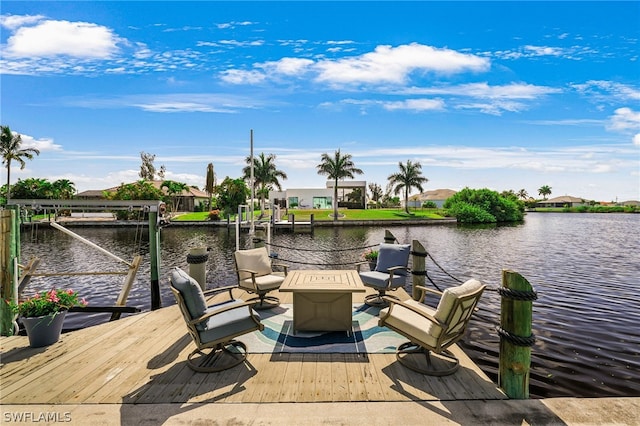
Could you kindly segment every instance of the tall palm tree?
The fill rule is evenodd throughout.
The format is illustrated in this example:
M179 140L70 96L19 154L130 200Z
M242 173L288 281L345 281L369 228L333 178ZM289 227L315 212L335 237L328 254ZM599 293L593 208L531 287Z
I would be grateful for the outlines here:
M538 189L538 191L539 195L543 196L543 199L546 200L548 195L552 194L551 193L551 187L550 187L547 185L543 185L542 187Z
M275 187L281 191L282 189L279 179L288 179L286 174L283 170L278 170L275 164L276 157L273 153L266 156L263 151L259 156L253 158L253 168L254 186L255 194L259 196L261 208L261 214L264 215L265 198L267 198L269 190ZM246 159L247 166L243 168L244 180L250 180L251 176L251 158L249 155Z
M1 126L0 154L2 157L2 164L6 166L7 170L7 205L9 203L11 190L10 185L10 176L11 162L14 160L20 164L20 169L23 170L26 165L24 158L33 159L34 154L39 155L40 151L35 148L28 148L22 149L21 146L22 142L20 134L15 134L10 130L9 126Z
M363 174L362 170L355 167L350 154L346 154L342 155L339 149L335 152L333 158L326 153L323 153L321 157L321 163L317 167L318 174L323 175L327 175L329 179L334 179L333 216L334 221L338 219L338 181L347 178L353 179L355 174Z
M211 209L213 194L215 190L216 186L216 176L213 163L209 163L207 167L206 181L205 186L205 190L209 197L208 207L211 211Z
M422 192L423 190L422 184L429 182L427 178L423 176L421 171L422 167L418 161L414 163L408 159L406 165L401 162L399 164L400 171L389 176L388 179L390 184L393 188L394 194L399 194L404 188L405 213L410 214L408 203L409 193L413 187Z

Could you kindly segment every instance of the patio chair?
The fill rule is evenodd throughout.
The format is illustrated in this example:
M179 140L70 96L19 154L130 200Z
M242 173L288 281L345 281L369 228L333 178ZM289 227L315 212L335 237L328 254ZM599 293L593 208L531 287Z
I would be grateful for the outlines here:
M471 279L459 286L446 289L443 293L420 286L421 296L419 300L423 300L426 292L442 295L435 310L421 302L410 299L403 302L387 297L390 306L381 310L379 316L379 325L389 328L408 338L409 342L404 343L397 348L396 357L401 364L419 373L436 376L442 376L454 373L459 368L459 361L448 348L463 337L470 319L483 292L485 286L475 279Z
M232 289L238 287L234 286L213 289L203 292L198 282L182 270L175 267L171 273L170 286L185 320L189 332L196 346L195 350L188 355L187 362L189 367L195 371L202 372L216 372L231 368L245 361L247 354L247 345L233 338L258 330L262 331L264 327L261 323L259 315L252 309L252 303L234 299L232 295ZM229 300L209 306L204 297L222 291L229 291Z
M278 306L280 302L278 298L274 296L268 296L269 292L279 289L289 271L286 265L272 263L266 247L260 247L252 249L235 251L234 255L237 275L238 279L238 287L250 293L258 295L251 301L259 300L254 307L256 309L268 309ZM277 272L273 270L274 266L283 268L283 272Z
M405 285L407 276L409 272L408 263L411 250L411 244L397 244L381 243L379 249L378 259L375 269L371 271L358 272L364 286L372 288L376 290L377 294L371 294L365 297L365 303L371 306L384 307L389 305L384 298L387 291L395 290Z

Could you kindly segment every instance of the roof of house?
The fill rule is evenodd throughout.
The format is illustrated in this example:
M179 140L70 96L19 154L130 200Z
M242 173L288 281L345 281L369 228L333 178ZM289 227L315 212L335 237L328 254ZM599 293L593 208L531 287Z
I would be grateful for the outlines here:
M437 189L435 190L427 191L419 194L414 195L408 198L413 201L417 200L421 201L438 200L445 200L450 197L454 195L457 191L452 190L448 189Z
M566 196L561 196L545 200L541 200L538 202L543 203L581 203L586 201L582 198L581 198L565 195Z

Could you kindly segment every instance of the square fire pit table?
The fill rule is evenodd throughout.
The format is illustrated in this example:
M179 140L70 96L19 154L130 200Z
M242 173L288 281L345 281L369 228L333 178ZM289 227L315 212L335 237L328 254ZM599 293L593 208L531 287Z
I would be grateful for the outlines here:
M298 331L345 331L349 333L352 328L352 293L366 291L357 271L353 270L297 270L289 272L281 286L280 292L293 292L293 322L294 334Z

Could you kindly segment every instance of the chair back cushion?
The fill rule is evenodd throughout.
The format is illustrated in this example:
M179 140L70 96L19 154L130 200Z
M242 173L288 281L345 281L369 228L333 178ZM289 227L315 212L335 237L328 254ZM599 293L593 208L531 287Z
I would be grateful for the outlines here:
M434 317L439 321L448 324L450 328L447 330L447 334L454 334L464 332L467 321L472 314L475 307L485 286L479 280L471 279L461 285L456 287L449 288L444 291L436 310Z
M239 271L244 269L257 272L256 276L261 276L271 274L272 270L271 262L266 247L261 247L259 248L244 250L239 250L234 253L236 264L238 270L239 280L244 280L252 277L250 273Z
M178 290L183 299L192 320L204 315L207 309L206 301L202 290L198 282L181 269L176 267L172 270L171 277L171 285L177 290Z
M407 267L411 249L411 244L396 244L380 243L378 258L375 271L387 273L389 268L399 266ZM407 276L407 271L403 269L394 272L394 274Z

